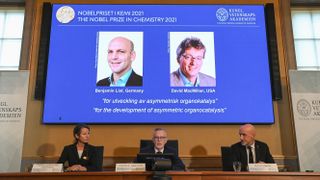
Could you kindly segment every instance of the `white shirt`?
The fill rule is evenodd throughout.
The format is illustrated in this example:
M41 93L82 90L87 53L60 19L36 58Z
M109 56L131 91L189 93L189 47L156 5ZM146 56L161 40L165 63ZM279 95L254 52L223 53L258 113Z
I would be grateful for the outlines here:
M253 157L253 163L256 163L256 158L255 147L255 143L251 144L253 145L250 145ZM249 164L249 150L248 146L246 146L247 157L247 161Z
M83 152L83 150L78 150L78 155L80 160Z
M161 152L162 154L164 152L164 148L160 150L159 150L155 148L154 151L155 149L155 153Z

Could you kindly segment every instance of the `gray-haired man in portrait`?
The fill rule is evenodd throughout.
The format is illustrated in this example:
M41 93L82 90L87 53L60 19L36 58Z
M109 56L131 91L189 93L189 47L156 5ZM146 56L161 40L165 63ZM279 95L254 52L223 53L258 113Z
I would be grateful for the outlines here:
M204 61L206 52L206 48L199 38L193 37L189 37L191 38L186 38L181 42L176 51L177 57L177 61L179 64L179 69L171 73L170 78L170 82L171 86L197 87L216 87L216 81L214 77L205 74L200 72L202 66Z

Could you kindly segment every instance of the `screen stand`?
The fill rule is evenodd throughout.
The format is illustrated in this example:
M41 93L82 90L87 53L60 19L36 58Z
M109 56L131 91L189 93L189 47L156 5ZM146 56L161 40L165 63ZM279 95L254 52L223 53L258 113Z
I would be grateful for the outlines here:
M165 174L165 171L154 171L153 175L151 179L154 180L172 180L172 177L168 175Z

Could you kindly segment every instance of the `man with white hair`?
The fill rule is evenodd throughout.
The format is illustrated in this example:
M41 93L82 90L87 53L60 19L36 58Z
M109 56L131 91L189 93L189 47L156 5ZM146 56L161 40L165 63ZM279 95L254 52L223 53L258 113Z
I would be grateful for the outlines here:
M169 154L174 154L174 158L172 160L172 170L185 170L185 166L182 160L178 157L177 150L172 147L166 145L168 140L167 131L163 128L155 128L153 132L153 136L152 138L153 144L150 146L140 149L140 153L147 153L164 154L171 153Z
M245 125L240 126L239 130L240 142L237 143L232 145L231 148L234 162L235 161L240 161L242 165L241 168L242 171L247 171L248 169L247 170L248 163L274 163L274 160L269 150L269 148L267 144L263 142L259 141L255 139L256 133L255 127L253 125L249 124L245 124Z

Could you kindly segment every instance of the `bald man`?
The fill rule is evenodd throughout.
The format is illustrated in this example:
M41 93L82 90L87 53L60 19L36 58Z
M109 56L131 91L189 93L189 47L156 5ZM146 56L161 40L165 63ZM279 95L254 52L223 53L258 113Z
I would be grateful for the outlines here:
M139 75L134 72L131 66L136 57L136 54L134 50L134 45L132 41L124 37L116 37L110 41L108 48L108 64L112 72L111 76L104 79L98 81L97 86L114 86L118 87L131 86L142 86L142 76Z
M240 142L237 143L232 145L231 148L234 162L235 161L240 161L242 165L241 168L242 171L248 171L248 166L247 168L248 163L274 163L274 159L270 153L268 145L266 143L256 140L255 141L256 132L255 128L253 125L249 124L245 124L245 125L240 126L239 130Z

